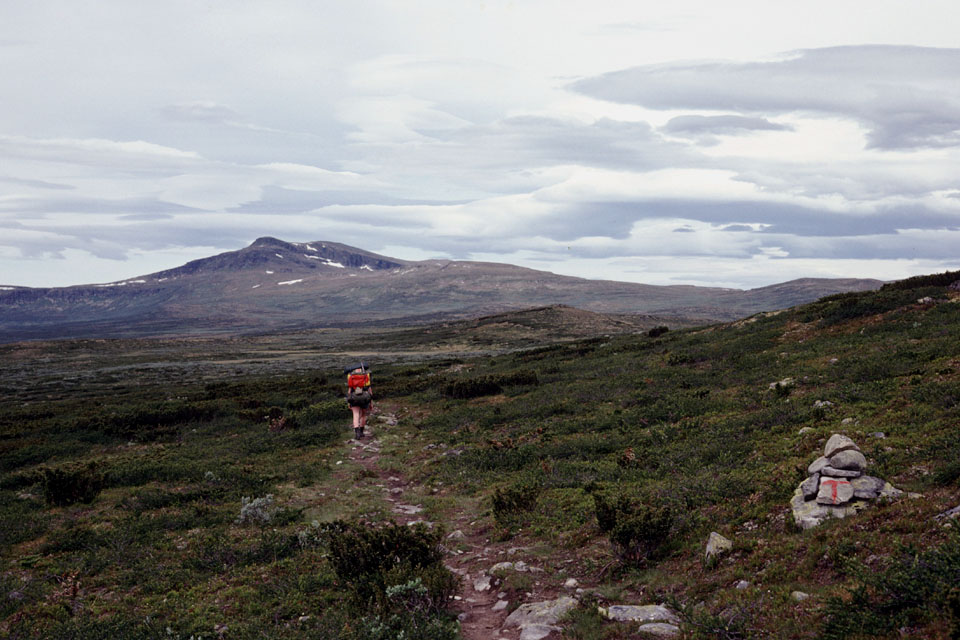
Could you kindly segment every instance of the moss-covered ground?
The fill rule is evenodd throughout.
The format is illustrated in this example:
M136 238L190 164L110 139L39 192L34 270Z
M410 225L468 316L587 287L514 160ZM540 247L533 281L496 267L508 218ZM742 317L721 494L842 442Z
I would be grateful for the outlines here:
M543 582L576 577L592 604L669 602L681 613L687 637L855 638L878 637L950 638L960 627L960 540L936 515L960 504L960 309L958 294L934 278L872 292L835 296L804 307L710 327L579 339L481 357L382 355L374 361L377 399L400 419L382 427L381 469L404 477L432 522L450 531L454 512L468 507L491 541L525 549L546 569ZM328 522L382 524L392 516L382 492L370 490L372 474L347 456L350 428L334 356L313 362L299 337L296 364L284 369L282 356L250 358L242 342L220 344L216 368L189 343L67 342L0 346L0 633L16 638L187 637L278 638L394 637L403 624L389 618L405 610L420 622L404 632L426 638L454 637L451 603L426 603L418 585L442 584L439 568L423 563L394 571L395 589L364 609L338 567ZM787 502L829 435L837 432L853 437L868 458L870 472L919 497L884 502L851 519L835 520L803 533L793 523ZM630 628L602 621L586 606L567 620L568 637L626 638ZM703 562L704 545L711 530L734 540L733 551L714 564ZM244 500L262 499L267 519L241 513ZM367 353L381 351L373 334L365 336ZM518 594L532 586L509 575Z

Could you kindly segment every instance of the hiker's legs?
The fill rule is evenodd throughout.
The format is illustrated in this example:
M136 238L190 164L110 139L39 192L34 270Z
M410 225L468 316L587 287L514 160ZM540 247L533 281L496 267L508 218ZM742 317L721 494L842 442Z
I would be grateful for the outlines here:
M361 422L362 418L363 408L356 406L352 406L351 409L353 416L353 429L359 429L365 421Z

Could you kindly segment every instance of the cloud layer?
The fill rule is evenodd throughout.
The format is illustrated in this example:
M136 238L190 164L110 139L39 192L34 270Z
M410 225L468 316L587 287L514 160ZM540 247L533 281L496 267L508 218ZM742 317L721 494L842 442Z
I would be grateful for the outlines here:
M803 276L894 278L957 267L960 228L960 50L942 46L954 36L944 26L960 12L945 2L924 12L855 0L836 11L877 17L855 22L864 31L838 43L834 27L792 16L777 22L770 3L750 2L725 10L694 0L652 10L601 6L587 18L573 1L453 5L431 0L415 10L376 0L320 8L312 3L284 0L268 6L173 2L160 9L105 1L81 9L72 3L7 4L0 11L0 54L8 94L20 96L0 106L0 285L49 286L124 279L246 244L264 234L295 241L328 239L411 260L429 256L507 261L566 274L664 284L686 283L752 287ZM901 37L891 24L924 36ZM750 27L749 19L766 21L762 30Z

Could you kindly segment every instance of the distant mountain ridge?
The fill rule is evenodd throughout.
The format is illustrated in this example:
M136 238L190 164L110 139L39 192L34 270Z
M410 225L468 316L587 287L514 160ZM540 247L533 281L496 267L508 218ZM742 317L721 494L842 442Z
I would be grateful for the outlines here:
M500 263L443 260L405 261L330 241L294 243L263 236L245 248L195 260L175 268L118 282L57 288L0 287L0 343L26 339L133 337L173 335L218 335L263 333L324 327L375 326L402 326L466 319L541 306L562 305L604 314L643 314L650 322L705 323L732 320L757 312L786 308L836 293L880 288L882 281L854 279L803 279L747 291L685 285L665 286L582 279Z

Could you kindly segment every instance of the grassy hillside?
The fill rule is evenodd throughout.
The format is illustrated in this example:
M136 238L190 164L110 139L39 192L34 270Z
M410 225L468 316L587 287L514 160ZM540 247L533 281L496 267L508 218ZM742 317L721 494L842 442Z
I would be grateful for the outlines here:
M374 420L377 447L351 446L338 370L304 361L302 341L290 370L239 343L231 366L214 367L189 341L165 351L122 342L2 347L0 422L0 632L15 637L258 638L457 638L455 580L443 564L490 562L490 549L510 550L542 572L499 576L512 605L557 595L571 576L584 588L580 605L563 623L569 639L636 637L631 626L600 619L595 605L669 603L680 613L686 637L748 638L951 637L960 627L960 536L934 517L960 502L960 296L947 288L955 275L910 280L878 291L833 296L803 307L705 328L594 337L487 357L425 361L409 355L381 356L373 374L381 420ZM904 497L802 533L793 525L788 502L827 439L834 432L849 434L867 455L870 473L923 497ZM385 526L396 514L389 489L403 487L403 500L418 504L435 528ZM716 562L703 561L704 546L711 530L733 539L733 550ZM466 543L444 537L456 528L468 532ZM220 345L219 362L228 361L231 347ZM473 592L465 580L459 598Z

